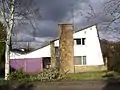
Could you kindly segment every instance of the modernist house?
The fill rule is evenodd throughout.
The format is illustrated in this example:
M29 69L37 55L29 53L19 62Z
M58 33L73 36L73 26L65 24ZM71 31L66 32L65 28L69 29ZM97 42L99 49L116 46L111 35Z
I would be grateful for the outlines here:
M100 45L98 32L97 30L97 26L95 25L88 27L81 30L77 31L73 34L74 42L74 66L75 72L85 71L94 70L98 70L103 69L102 67L104 64L103 60L102 53ZM11 59L10 64L13 68L17 69L21 67L23 67L25 71L28 70L28 72L37 71L35 72L41 71L49 65L51 64L50 61L51 53L50 48L50 44L47 45L43 47L32 52L27 54L22 55L16 54L13 52L11 52L10 59ZM53 41L55 46L57 52L59 45L59 40L57 39Z

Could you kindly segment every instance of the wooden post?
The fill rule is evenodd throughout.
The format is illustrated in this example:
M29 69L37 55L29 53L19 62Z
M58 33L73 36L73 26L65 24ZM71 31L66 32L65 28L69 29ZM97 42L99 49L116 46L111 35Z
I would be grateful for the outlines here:
M60 70L62 73L66 72L70 73L74 73L74 51L73 44L74 46L73 33L73 25L71 24L59 24L59 43L60 57Z

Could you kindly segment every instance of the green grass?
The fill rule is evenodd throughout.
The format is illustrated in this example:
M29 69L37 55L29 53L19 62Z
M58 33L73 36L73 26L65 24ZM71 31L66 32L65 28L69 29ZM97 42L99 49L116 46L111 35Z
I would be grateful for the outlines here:
M98 72L86 72L82 73L68 74L66 75L67 79L72 80L100 80L110 78L120 78L120 73L115 72L111 71L111 72L104 71L100 71Z

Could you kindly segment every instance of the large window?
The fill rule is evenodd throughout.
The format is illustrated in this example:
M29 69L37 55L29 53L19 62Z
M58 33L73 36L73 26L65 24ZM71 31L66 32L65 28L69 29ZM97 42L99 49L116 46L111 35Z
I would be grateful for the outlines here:
M75 56L74 59L75 61L75 65L86 65L86 56Z
M77 45L85 45L85 39L87 38L78 38L80 39L75 39Z

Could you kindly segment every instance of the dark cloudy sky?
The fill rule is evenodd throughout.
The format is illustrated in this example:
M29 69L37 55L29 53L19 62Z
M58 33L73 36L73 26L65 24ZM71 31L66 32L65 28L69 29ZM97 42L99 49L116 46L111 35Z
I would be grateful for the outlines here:
M36 13L31 19L32 25L27 21L26 20L27 24L22 24L24 23L17 22L16 27L14 31L15 34L13 35L12 40L14 42L20 42L18 43L17 44L17 46L26 46L25 44L23 45L24 42L30 42L31 47L36 46L36 47L40 47L43 42L45 42L57 37L58 31L58 23L72 23L74 22L76 30L78 30L87 26L91 25L95 23L99 23L99 29L100 37L103 38L111 40L115 40L119 39L115 36L119 36L119 34L115 32L118 31L119 31L119 26L116 26L116 30L117 31L107 30L104 28L104 24L105 24L111 21L114 18L111 16L106 14L104 10L104 4L106 0L34 0L34 2L31 6L31 8L37 8L37 11L33 12ZM16 43L13 45L16 46L16 44ZM29 0L28 0L26 1L31 1Z

